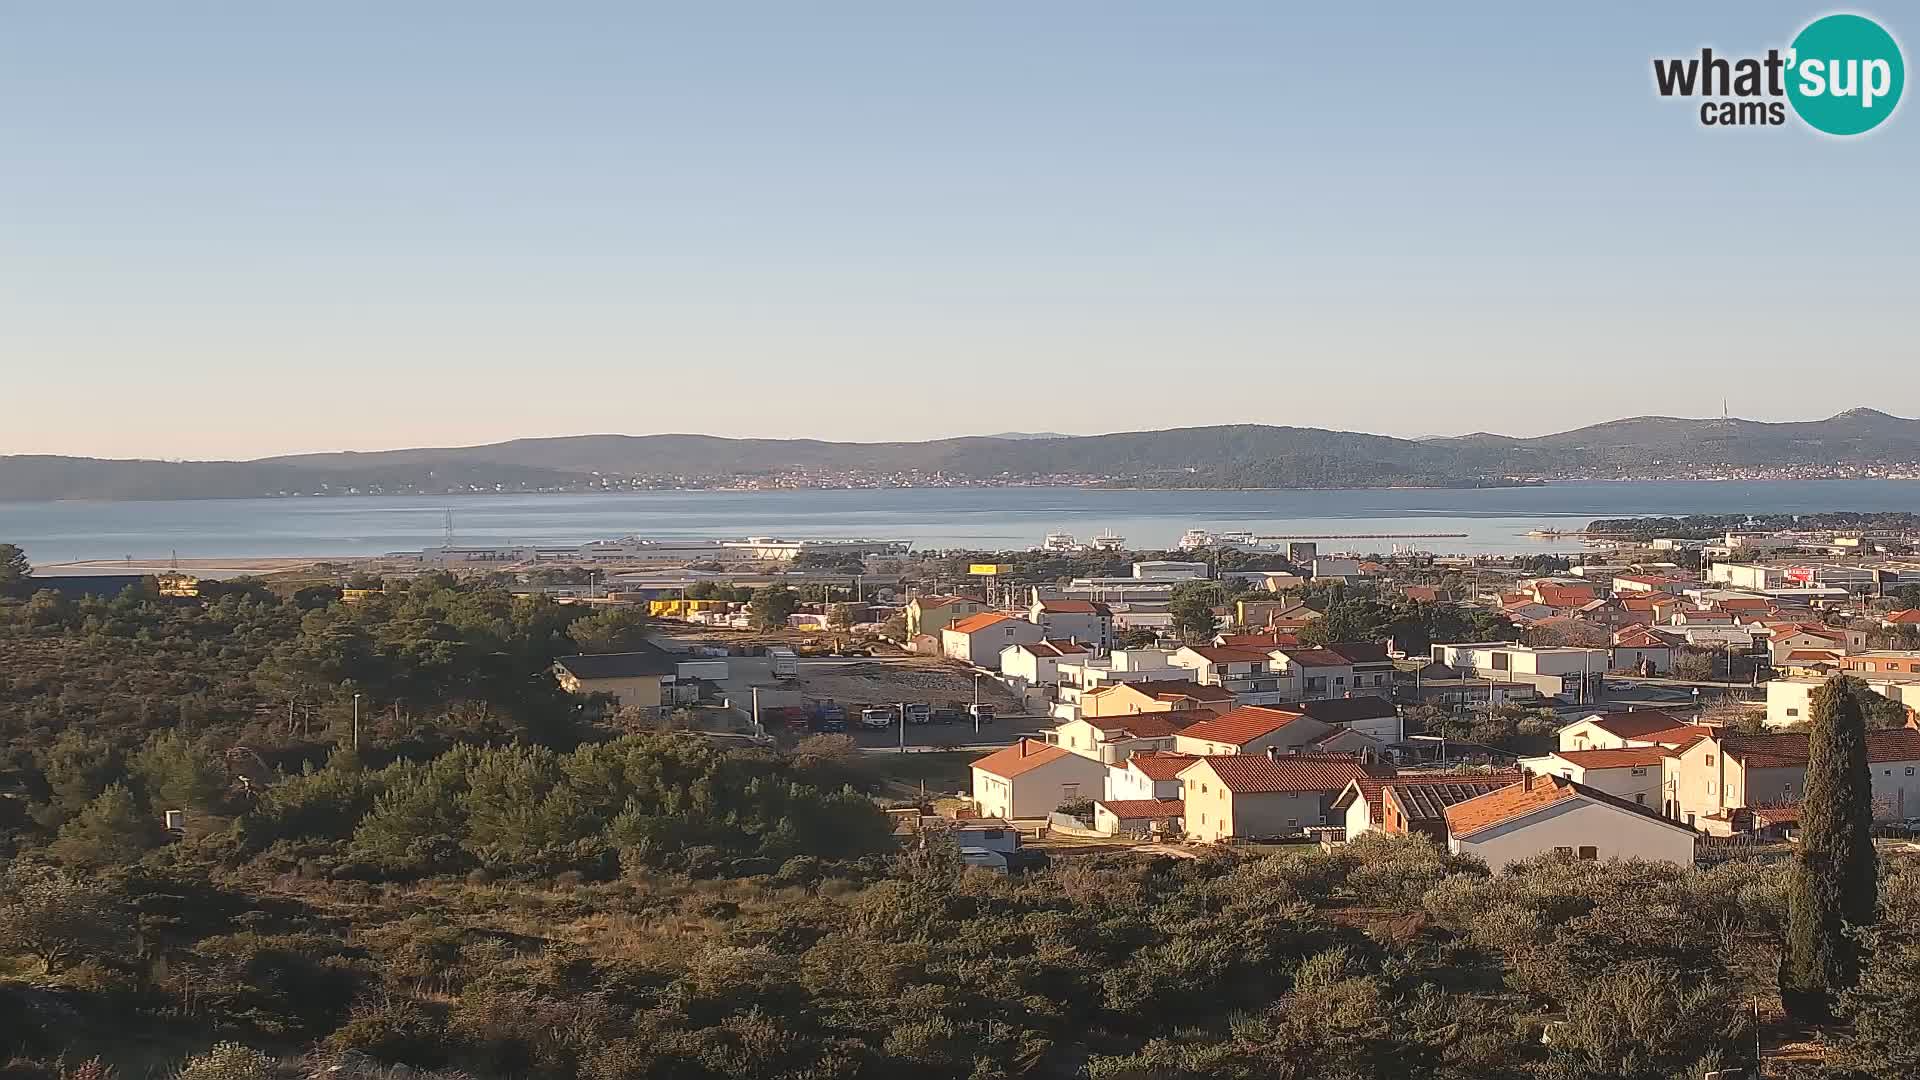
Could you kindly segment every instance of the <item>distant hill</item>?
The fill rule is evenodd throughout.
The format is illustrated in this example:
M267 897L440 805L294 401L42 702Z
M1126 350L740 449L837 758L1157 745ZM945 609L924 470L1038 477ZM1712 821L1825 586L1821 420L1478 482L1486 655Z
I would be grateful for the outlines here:
M1080 436L1021 432L920 442L867 443L729 438L690 434L592 435L516 440L484 446L292 455L248 461L137 461L45 456L0 456L0 500L212 498L284 494L627 489L778 481L803 484L1065 482L1172 488L1426 486L1476 486L1511 482L1516 477L1612 477L1683 474L1691 469L1859 466L1920 462L1920 421L1859 408L1816 422L1766 423L1737 419L1629 418L1533 439L1484 434L1414 440L1359 433L1283 426L1232 425Z

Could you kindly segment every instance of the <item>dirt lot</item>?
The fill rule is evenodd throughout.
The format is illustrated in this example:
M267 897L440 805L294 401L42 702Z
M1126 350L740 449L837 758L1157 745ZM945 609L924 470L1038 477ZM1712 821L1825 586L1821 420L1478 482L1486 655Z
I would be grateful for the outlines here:
M837 701L850 707L903 702L936 704L973 702L974 678L969 670L953 662L929 658L903 658L877 662L856 661L831 665L802 663L800 686L809 697ZM1002 712L1017 709L1019 702L994 679L980 678L980 701L996 705Z

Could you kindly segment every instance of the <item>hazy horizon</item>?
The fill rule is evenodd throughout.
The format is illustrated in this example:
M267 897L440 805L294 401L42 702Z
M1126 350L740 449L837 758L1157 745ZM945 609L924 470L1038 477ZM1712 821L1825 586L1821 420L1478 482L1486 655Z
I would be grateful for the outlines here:
M305 9L212 1L164 8L122 1L0 11L0 352L12 399L0 453L189 460L463 445L600 432L888 442L1010 431L1109 432L1256 422L1420 438L1486 431L1524 438L1644 414L1803 421L1920 396L1910 314L1920 219L1909 189L1919 161L1909 104L1869 137L1826 139L1799 127L1712 130L1652 88L1652 56L1765 52L1829 7L1786 3L1557 9L1509 2L1451 11L1407 3L1301 13L1243 0L1189 6L1085 0L912 9L873 0L794 7L742 0L689 9L650 4L348 3ZM1919 24L1893 11L1888 29L1912 42Z

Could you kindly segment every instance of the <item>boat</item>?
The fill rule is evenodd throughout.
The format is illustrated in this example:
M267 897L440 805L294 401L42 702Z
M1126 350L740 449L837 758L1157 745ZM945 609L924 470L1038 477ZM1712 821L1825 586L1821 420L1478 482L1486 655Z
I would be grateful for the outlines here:
M1039 550L1053 552L1073 552L1079 550L1079 546L1074 536L1065 532L1047 533Z
M1095 550L1109 552L1125 550L1126 539L1108 528L1095 538L1091 545Z

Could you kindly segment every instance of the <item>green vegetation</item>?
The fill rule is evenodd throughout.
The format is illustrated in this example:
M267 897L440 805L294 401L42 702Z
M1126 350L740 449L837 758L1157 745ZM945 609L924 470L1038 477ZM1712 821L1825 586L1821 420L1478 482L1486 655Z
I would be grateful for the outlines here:
M1425 654L1434 642L1513 640L1519 633L1501 613L1452 604L1416 602L1402 598L1385 601L1342 591L1331 598L1322 617L1308 624L1298 635L1303 644L1390 640L1410 654Z
M960 773L969 755L860 755L844 735L808 739L787 754L673 733L617 736L580 724L545 672L553 654L618 643L632 625L509 596L490 583L427 576L350 605L325 589L282 595L245 582L178 602L143 593L70 603L42 594L0 604L0 734L0 1075L10 1080L169 1076L200 1080L312 1077L335 1065L369 1077L400 1066L483 1080L816 1080L923 1076L933 1080L1200 1080L1206 1078L1660 1080L1752 1064L1747 996L1767 991L1790 927L1788 866L1733 863L1709 871L1545 857L1496 876L1423 840L1372 835L1337 850L1207 851L1195 859L1059 848L1049 868L1010 878L967 868L948 842L899 842L869 793ZM1920 875L1896 866L1879 894L1886 921L1866 929L1857 985L1838 993L1833 1059L1860 1076L1904 1075L1920 1048L1910 1016L1920 1000ZM341 745L355 692L364 710L361 748ZM169 835L161 815L177 808L185 824Z
M1858 943L1848 936L1847 927L1872 924L1875 915L1876 859L1871 837L1872 783L1867 761L1865 685L1850 677L1836 677L1814 692L1811 703L1811 721L1800 839L1794 859L1790 896L1791 921L1781 968L1782 1000L1790 1010L1810 1018L1823 1018L1830 1012L1834 995L1855 984L1859 966Z

